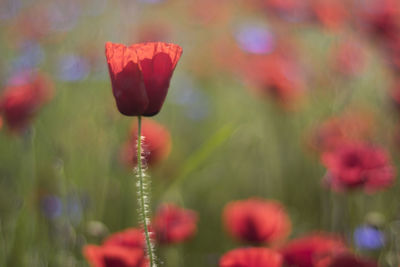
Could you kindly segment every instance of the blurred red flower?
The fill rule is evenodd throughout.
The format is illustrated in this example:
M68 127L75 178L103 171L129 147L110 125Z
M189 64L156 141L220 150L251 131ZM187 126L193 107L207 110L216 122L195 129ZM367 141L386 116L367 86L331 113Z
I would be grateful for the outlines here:
M16 80L15 80L5 88L0 98L0 113L2 113L5 122L11 131L20 131L26 128L40 108L52 98L53 92L53 87L51 82L45 75L36 73L26 73Z
M222 256L219 262L220 267L282 267L282 256L277 252L267 248L249 248L241 248L233 250L228 252Z
M369 260L358 257L357 256L350 253L338 253L340 254L331 255L324 257L317 261L316 266L317 267L378 267L377 263L374 261Z
M305 91L305 80L300 67L294 59L277 53L273 55L252 57L245 62L242 71L249 83L256 89L256 93L262 96L267 96L271 97L282 107L286 109L292 109L296 107Z
M182 48L178 45L158 42L135 44L127 47L125 45L107 42L105 51L109 69L114 97L118 108L121 113L128 116L155 116L160 110L167 94L171 77L182 52Z
M346 247L342 240L336 236L330 234L320 233L316 233L307 236L292 240L281 249L284 259L285 263L289 266L298 267L317 267L315 262L323 256L333 253L345 251Z
M142 131L141 135L144 139L143 144L144 156L146 160L145 162L150 166L153 166L167 158L171 150L171 139L169 131L162 125L153 120L149 119L143 119L142 122ZM137 153L136 149L137 139L137 123L133 123L130 135L130 139L124 144L121 150L121 159L127 166L131 167L137 164Z
M362 71L365 66L366 62L366 57L365 53L361 44L356 41L352 40L347 40L340 43L338 47L333 51L333 59L334 69L340 73L346 75L353 76L358 74Z
M272 243L284 240L287 237L291 230L291 222L283 206L279 203L275 201L252 198L250 199L230 202L225 206L223 214L223 220L226 228L231 235L239 240L255 244Z
M128 248L137 249L135 248L140 248L144 249L145 247L145 243L144 234L142 230L135 228L130 228L120 232L114 233L104 240L103 245L106 246L118 246Z
M339 116L331 117L314 128L311 133L309 143L313 149L321 153L334 150L345 142L353 142L359 140L367 141L373 136L374 124L373 115L371 112L363 110L360 111L356 110L352 110L346 112Z
M184 209L175 205L176 204L168 203L160 206L157 211L153 220L152 227L156 235L157 242L160 244L170 244L179 243L184 241L192 237L196 233L197 229L197 215L195 211Z
M349 18L349 6L345 4L345 1L339 0L318 0L313 2L313 9L318 20L325 26L330 29L335 30L342 28Z
M138 249L128 249L124 247L118 246L102 246L88 245L83 248L83 252L91 267L145 267L149 266L148 262L145 256L144 250L142 248Z
M375 0L367 2L369 3L363 6L363 11L362 15L363 21L368 31L375 36L381 38L382 41L389 41L397 38L400 31L400 3L396 0Z
M326 181L333 189L338 191L363 187L369 194L380 189L384 189L392 184L395 177L395 172L394 168L391 164L387 152L381 148L367 144L359 143L345 143L332 152L327 152L322 155L322 161L328 170Z
M188 13L194 21L203 24L216 24L220 22L225 22L229 21L228 19L232 16L232 12L230 9L230 1L222 0L218 1L208 0L196 0L191 2L191 4L187 6L189 7Z

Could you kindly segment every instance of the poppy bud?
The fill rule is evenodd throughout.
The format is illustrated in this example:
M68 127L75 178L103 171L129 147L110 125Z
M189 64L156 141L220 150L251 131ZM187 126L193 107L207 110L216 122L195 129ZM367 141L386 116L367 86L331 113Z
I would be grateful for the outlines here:
M166 97L171 77L182 52L182 48L178 45L159 42L142 43L129 46L107 42L105 51L112 85L113 94L115 98L118 109L122 114L129 116L155 116L160 110Z

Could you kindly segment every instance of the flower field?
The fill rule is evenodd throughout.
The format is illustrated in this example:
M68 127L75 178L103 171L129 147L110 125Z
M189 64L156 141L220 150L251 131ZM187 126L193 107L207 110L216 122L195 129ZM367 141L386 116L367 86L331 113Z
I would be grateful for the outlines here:
M0 2L0 157L0 266L13 267L205 267L400 267L400 199L398 177L400 160L400 3L396 0L140 0L5 0Z

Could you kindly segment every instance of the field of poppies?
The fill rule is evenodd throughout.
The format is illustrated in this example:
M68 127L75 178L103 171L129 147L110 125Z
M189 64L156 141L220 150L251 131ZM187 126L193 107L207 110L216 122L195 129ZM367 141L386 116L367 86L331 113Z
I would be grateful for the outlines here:
M400 267L400 187L398 183L400 144L400 0L38 0L2 0L0 4L0 163L0 267L150 267Z

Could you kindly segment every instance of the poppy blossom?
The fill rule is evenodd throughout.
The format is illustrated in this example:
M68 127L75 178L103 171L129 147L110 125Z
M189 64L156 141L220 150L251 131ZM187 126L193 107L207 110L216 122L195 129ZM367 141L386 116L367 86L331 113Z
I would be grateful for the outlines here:
M234 201L229 203L225 206L223 214L223 220L226 228L231 235L239 240L255 244L271 243L281 241L287 237L291 229L291 222L283 206L279 203L275 201L254 198L246 200Z
M350 253L338 253L340 254L330 255L326 256L317 261L316 266L317 267L378 267L377 263L374 261L366 259L364 259Z
M224 254L221 258L219 262L220 267L282 267L282 256L277 252L273 250L266 248L257 248L251 247L249 248L243 248L235 249Z
M364 6L362 14L363 21L366 26L367 30L373 35L379 38L383 41L389 41L397 38L400 31L400 24L398 19L400 12L400 5L398 1L394 0L373 0Z
M333 51L333 62L334 68L340 73L350 76L354 76L360 73L365 68L366 58L365 53L361 44L355 41L351 40L347 40L341 43L340 43L338 47Z
M353 142L357 140L361 140L368 141L373 135L373 127L374 123L373 116L370 112L362 110L360 111L352 110L344 113L339 116L336 116L329 118L316 126L312 131L310 136L309 143L312 149L319 152L323 152L332 151L341 146L345 142Z
M299 64L290 56L284 55L280 53L249 58L246 62L243 63L243 70L242 70L246 80L255 88L255 92L262 97L271 97L283 108L289 110L296 108L305 92L305 78Z
M197 216L196 212L176 206L175 204L167 203L169 204L164 204L159 207L155 215L152 225L152 227L156 235L157 242L160 244L168 244L179 243L184 241L192 237L196 233L197 229Z
M153 166L167 158L171 150L171 137L169 131L162 125L153 120L149 119L142 120L141 135L144 139L143 143L142 141L144 151L143 156L145 157L146 161L145 161L149 166ZM133 123L129 139L123 146L121 150L121 159L127 166L131 167L137 163L137 155L136 151L137 137L137 124Z
M342 240L334 235L322 233L313 234L293 240L284 246L281 251L283 255L285 263L289 266L298 267L317 267L315 262L323 256L329 254L345 251L346 247Z
M89 263L91 267L145 267L149 266L143 249L128 249L124 247L118 246L102 246L88 245L83 248L83 253Z
M334 151L324 153L322 156L322 161L327 169L326 183L335 190L339 191L360 188L364 188L367 192L371 193L390 186L393 182L395 177L395 172L394 168L390 162L388 154L383 148L361 143L344 143Z
M140 248L144 249L145 247L145 243L144 234L142 230L135 228L130 228L123 231L115 233L106 238L103 243L104 246L118 246L123 247L129 249L129 248L133 249Z
M345 5L345 1L335 0L317 0L313 5L313 9L318 20L325 26L330 29L335 30L340 29L346 23L349 18L349 10L348 12L349 7Z
M51 99L53 90L52 84L48 78L44 75L35 73L28 73L28 74L20 75L16 78L12 80L10 84L4 89L3 93L0 97L0 113L2 113L4 121L11 131L20 131L27 127L40 108Z
M201 24L212 24L214 25L220 23L226 23L230 17L232 13L231 9L230 2L225 0L220 1L206 0L200 1L193 1L189 6L189 13L193 20Z
M154 116L160 111L168 91L170 80L182 52L182 48L178 45L159 42L153 42L136 44L129 46L115 43L107 42L105 46L105 50L112 86L113 93L118 108L121 113L128 116Z

